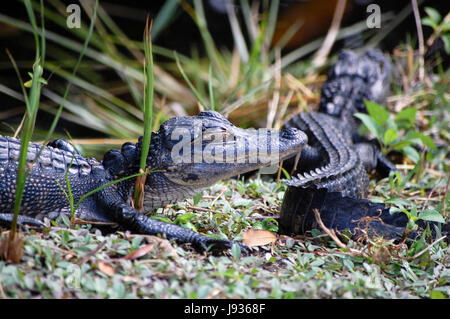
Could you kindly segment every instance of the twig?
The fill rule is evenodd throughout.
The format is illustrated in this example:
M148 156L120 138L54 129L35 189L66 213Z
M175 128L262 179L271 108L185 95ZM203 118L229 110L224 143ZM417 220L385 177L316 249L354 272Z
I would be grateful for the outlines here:
M417 0L411 0L416 24L418 37L419 47L419 80L422 82L424 79L424 42L423 33L422 29L420 16L418 7Z
M279 164L278 169L277 175L276 182L279 183L281 177L281 173L283 164L283 160L281 160Z
M441 241L446 238L448 237L446 236L442 236L442 237L436 240L421 251L408 259L411 260L412 260L417 258L423 254L427 251L433 246L437 243Z
M99 251L104 247L107 241L105 240L99 244L96 248L89 252L80 259L77 263L78 266L80 266L84 263Z
M186 208L199 211L207 212L211 211L207 208L198 207L196 206L186 205Z
M211 203L210 207L212 207L219 198L224 194L227 189L225 187L224 189L220 191L219 195L216 196Z
M323 43L321 47L317 52L312 62L313 66L317 67L322 66L325 62L330 50L336 39L344 13L346 4L346 0L338 0L331 24L327 34Z
M352 254L365 257L367 258L368 256L367 254L363 252L356 249L351 248L344 244L337 236L334 230L326 227L321 219L320 214L318 209L313 209L314 214L317 222L324 232L328 234L336 243L338 246L344 249L349 250Z
M435 190L438 188L441 181L441 179L440 179L434 184L436 184L431 190L427 198L425 199L419 197L418 200L425 200L424 207L426 206L431 199L432 196ZM436 201L438 201L441 199L436 199ZM445 210L445 207L444 208Z
M443 212L444 218L447 216L446 211L446 202L448 191L450 179L450 175L448 175L447 178L447 182L444 195L443 202Z

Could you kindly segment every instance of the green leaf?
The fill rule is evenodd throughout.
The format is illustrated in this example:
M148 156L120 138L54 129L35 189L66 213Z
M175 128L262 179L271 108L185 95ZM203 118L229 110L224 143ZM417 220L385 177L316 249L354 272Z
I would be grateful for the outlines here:
M442 17L440 13L435 9L431 7L425 7L424 9L427 14L434 22L439 23L441 21Z
M377 103L370 101L364 101L365 104L369 114L376 122L379 126L381 126L385 124L389 117L389 112Z
M398 132L396 130L392 129L389 129L385 132L384 137L384 143L387 145L391 144L393 142L397 139L398 135Z
M155 41L161 31L165 29L172 21L176 19L176 12L178 9L179 4L177 0L167 0L158 12L153 24L152 29L152 37Z
M68 215L61 214L60 217L61 215L61 219L65 227L69 228L70 226L70 221L68 217L66 216Z
M426 17L422 19L422 24L430 27L434 29L437 29L438 28L438 24L430 18L428 17Z
M362 113L356 113L354 116L360 119L367 129L379 139L381 138L379 131L380 132L381 131L379 126L375 120L373 118L366 114Z
M191 213L188 213L184 214L177 216L174 222L175 224L179 225L183 225L189 223L192 218L196 217L196 214Z
M416 108L406 108L397 114L397 115L395 119L395 122L400 123L398 122L406 121L409 126L413 126L415 121L417 110Z
M444 32L449 31L450 29L450 21L448 21L442 24L441 25L441 31ZM448 34L447 36L449 36Z
M420 159L420 154L414 148L410 146L407 146L402 149L402 150L407 157L411 159L414 163L418 163L418 162Z
M199 203L203 196L203 192L202 192L198 194L193 197L194 203L194 205L197 205Z
M435 150L437 150L437 148L431 137L428 136L421 133L418 134L420 134L419 136L422 142L429 148Z
M253 201L248 199L243 198L239 198L235 200L234 199L233 203L232 203L234 207L238 207L241 206L245 207L249 207L253 205Z
M417 207L413 202L410 212L410 216L413 217L417 217Z
M436 210L432 209L427 209L429 210L423 210L419 215L419 219L441 223L445 223L445 221L442 215Z
M407 200L400 198L392 198L384 201L387 204L392 204L397 205L401 207L408 206L412 204L413 203L409 200Z
M396 131L398 131L398 127L396 122L391 118L388 118L385 123L384 127L395 130Z
M393 186L396 185L401 185L402 183L402 179L403 179L401 174L397 171L391 171L389 174L389 181L391 185L391 188L395 187Z
M444 44L445 50L447 54L450 54L450 35L444 35L441 37L444 42Z
M390 144L390 149L395 150L401 150L406 147L412 144L412 142L408 140L403 140L391 145Z
M241 254L241 250L239 245L237 244L233 244L231 248L231 253L234 260L238 260Z
M430 298L433 299L447 299L447 298L443 292L436 290L432 290L430 294Z
M406 133L405 138L406 140L410 141L410 142L422 147L423 145L423 143L421 137L421 133L417 131L413 131L411 130Z

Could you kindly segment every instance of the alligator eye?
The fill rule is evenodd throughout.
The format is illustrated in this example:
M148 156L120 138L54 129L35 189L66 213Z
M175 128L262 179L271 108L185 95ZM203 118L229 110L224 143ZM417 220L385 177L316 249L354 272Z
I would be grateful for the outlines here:
M231 133L225 129L220 127L211 127L213 128L208 128L202 132L202 140L205 141L222 141L224 136L227 135L231 135Z
M215 140L215 135L213 134L207 133L202 136L202 140L205 142L210 142L214 140Z
M202 129L203 132L208 131L206 132L217 133L222 133L227 131L227 129L223 127L217 126L203 126Z
M170 172L175 171L176 167L177 166L168 166L165 170L165 171Z

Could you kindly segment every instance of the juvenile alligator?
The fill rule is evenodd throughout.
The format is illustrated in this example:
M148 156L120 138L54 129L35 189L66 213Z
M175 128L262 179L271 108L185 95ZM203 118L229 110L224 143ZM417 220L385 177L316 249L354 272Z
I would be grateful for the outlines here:
M328 79L322 88L320 104L317 112L301 112L285 122L285 127L298 128L308 135L308 143L302 150L300 159L297 166L296 176L287 182L289 186L283 200L280 216L280 232L290 234L301 234L313 228L319 228L314 213L314 209L318 210L325 227L342 231L348 229L355 235L360 235L362 229L366 229L370 236L375 234L391 239L398 239L402 237L407 223L407 216L400 213L391 215L388 208L383 204L372 203L366 199L368 188L368 177L366 171L374 168L385 173L396 168L379 151L377 144L356 134L359 124L352 114L356 112L366 112L364 100L381 102L389 86L391 70L390 63L379 50L373 50L359 56L350 51L341 51L337 62L329 73ZM373 219L368 224L359 221L364 217Z
M271 150L264 143L257 143L262 131L239 129L217 112L207 111L194 116L171 118L162 124L158 132L152 134L151 145L147 159L147 165L153 172L148 174L145 185L144 212L149 212L159 207L182 200L198 193L203 189L221 180L270 164L268 157L276 154L281 159L285 159L298 153L306 142L306 134L296 129L286 128L278 131L263 131L270 136L278 138L278 148ZM61 214L70 214L70 204L61 187L68 193L67 184L69 184L75 203L85 194L111 181L138 173L141 150L141 139L137 144L125 143L120 150L112 150L106 153L102 162L81 156L69 142L62 140L57 140L45 147L36 161L36 156L41 148L40 144L30 143L27 158L29 164L35 161L29 173L22 201L19 223L27 224L42 225L43 216L53 220ZM222 249L231 247L233 241L212 238L179 226L152 219L134 209L130 204L136 179L132 178L103 189L86 198L81 204L76 212L76 217L89 221L109 221L116 222L123 228L142 234L160 234L180 242L192 243L196 248L205 250L210 246L214 249ZM20 145L20 141L10 137L0 136L0 222L10 223L12 219ZM245 245L239 243L242 249L246 249ZM221 160L225 155L230 160ZM69 183L65 182L68 175Z

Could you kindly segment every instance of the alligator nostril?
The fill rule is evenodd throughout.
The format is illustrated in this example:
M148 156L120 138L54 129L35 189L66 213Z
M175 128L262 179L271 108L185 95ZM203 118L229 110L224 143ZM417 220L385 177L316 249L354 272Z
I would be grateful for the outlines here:
M284 138L288 139L297 138L299 136L299 132L301 132L301 131L295 128L284 128L281 132L281 137Z

